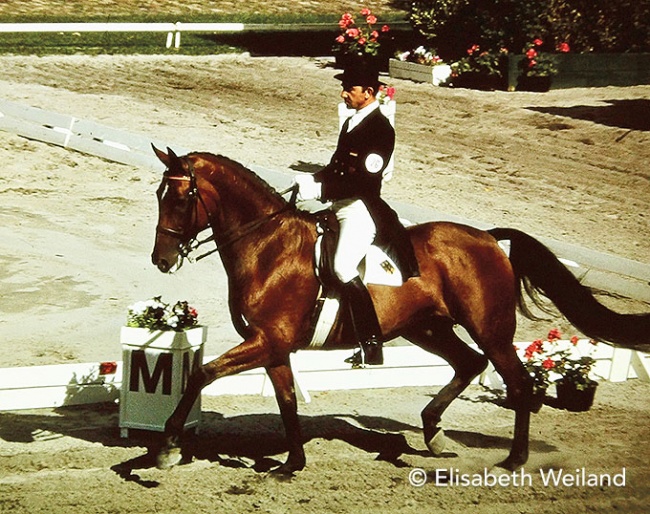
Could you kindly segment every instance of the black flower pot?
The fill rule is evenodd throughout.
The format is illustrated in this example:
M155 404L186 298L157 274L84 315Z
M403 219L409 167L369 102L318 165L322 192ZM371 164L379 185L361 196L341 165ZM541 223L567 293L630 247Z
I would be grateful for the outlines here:
M552 76L521 76L518 78L517 91L541 92L545 92L549 91L551 86L552 80Z
M593 403L598 383L594 382L585 389L579 390L574 383L560 380L556 383L557 401L556 406L573 412L581 412L588 411L591 407Z

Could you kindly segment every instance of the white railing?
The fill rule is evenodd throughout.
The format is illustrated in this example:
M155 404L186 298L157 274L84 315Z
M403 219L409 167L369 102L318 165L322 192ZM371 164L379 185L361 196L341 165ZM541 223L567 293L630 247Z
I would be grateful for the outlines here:
M245 30L245 25L241 23L185 23L177 22L175 23L4 23L0 24L0 33L72 33L95 32L105 33L110 32L138 32L167 33L166 47L170 49L173 41L175 48L180 48L181 32L226 33L241 32Z

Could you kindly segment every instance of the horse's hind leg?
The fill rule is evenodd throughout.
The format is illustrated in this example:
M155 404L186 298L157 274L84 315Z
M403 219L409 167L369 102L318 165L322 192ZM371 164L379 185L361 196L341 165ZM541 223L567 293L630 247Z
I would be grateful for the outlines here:
M455 374L453 378L435 397L424 409L421 414L422 418L425 443L434 455L440 455L444 449L445 440L443 431L438 426L443 413L454 399L462 393L475 377L479 375L487 366L487 359L481 354L473 350L454 333L452 320L440 318L432 318L425 324L421 324L410 328L403 336L420 347L443 358L453 367Z

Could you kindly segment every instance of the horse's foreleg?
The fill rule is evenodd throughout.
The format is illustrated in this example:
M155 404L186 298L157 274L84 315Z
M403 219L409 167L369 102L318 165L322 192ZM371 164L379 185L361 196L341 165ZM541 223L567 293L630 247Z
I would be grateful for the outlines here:
M262 337L257 335L225 353L216 359L200 367L190 375L186 389L178 405L168 420L165 425L163 446L158 451L157 463L159 468L168 468L173 466L181 460L180 442L186 420L202 389L217 379L222 377L239 373L251 369L267 366L270 360L270 353Z
M455 374L453 378L422 411L423 430L425 443L434 455L439 455L443 452L445 444L444 434L439 425L443 413L454 399L469 385L474 378L484 370L487 364L487 359L482 355L468 347L453 331L453 324L450 320L434 318L426 324L410 328L404 337L426 350L443 358L453 367Z
M289 453L286 462L274 471L283 474L289 474L303 469L305 465L306 460L303 446L302 435L297 412L297 405L293 375L289 362L282 365L267 368L268 375L273 384L276 396L284 426L287 440Z

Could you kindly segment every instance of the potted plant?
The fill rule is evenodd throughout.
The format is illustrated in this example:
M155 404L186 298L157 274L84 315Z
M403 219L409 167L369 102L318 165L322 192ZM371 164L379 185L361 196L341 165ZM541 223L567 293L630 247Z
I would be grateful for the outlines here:
M120 399L120 425L122 437L127 437L129 428L159 431L163 431L166 421L179 402L192 372L202 364L204 344L207 336L207 328L198 324L197 311L185 301L179 301L173 304L164 303L160 296L144 301L140 301L128 307L126 326L121 328L121 339L123 359L123 371ZM186 421L185 428L198 427L201 409L199 397Z
M506 70L508 50L502 47L498 52L492 51L482 50L479 45L475 44L468 48L466 56L451 65L452 75L451 81L455 86L486 90L505 89L504 70Z
M518 65L520 72L518 79L517 90L540 92L545 92L549 90L551 86L553 76L557 75L558 71L555 57L551 53L541 51L544 43L540 38L536 38L524 47L524 56L519 60ZM556 49L561 52L568 52L570 49L568 43L561 43Z
M533 341L524 351L524 366L534 380L534 394L544 394L550 385L554 383L556 387L557 400L554 406L572 411L588 411L593 402L598 383L590 377L596 360L590 355L597 342L591 340L589 349L582 353L578 351L577 347L580 341L578 337L574 336L568 341L563 341L560 330L555 328L550 330L545 341L541 339Z
M347 12L342 15L338 23L341 32L335 40L334 46L332 50L339 66L345 68L351 60L362 59L376 59L379 54L382 36L387 33L391 29L385 24L379 27L377 18L370 9L366 8L359 11L364 23L358 24L354 17L351 13Z
M185 301L179 301L172 305L163 302L160 295L149 300L138 302L128 307L127 316L127 327L138 328L145 328L151 331L156 330L168 330L181 331L189 329L198 325L198 315L196 309L192 307Z
M432 82L434 86L445 84L451 75L451 67L442 60L435 50L428 49L423 46L420 46L412 50L396 52L394 58L389 60L389 72L392 78L404 78L420 82Z

